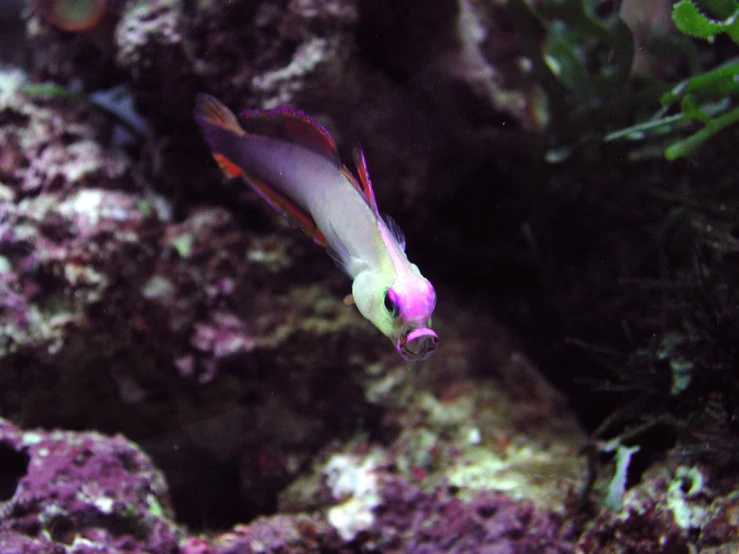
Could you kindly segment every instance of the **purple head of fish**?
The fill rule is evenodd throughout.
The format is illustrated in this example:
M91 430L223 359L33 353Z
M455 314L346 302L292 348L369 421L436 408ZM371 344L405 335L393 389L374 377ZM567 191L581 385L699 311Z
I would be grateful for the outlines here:
M432 329L425 327L417 327L402 335L396 347L401 356L408 361L420 361L428 359L436 350L438 345L438 336Z
M396 282L392 288L387 291L392 301L397 305L401 319L405 324L396 344L396 348L403 358L410 361L418 361L427 359L436 351L438 344L438 335L429 327L431 318L436 302L436 295L433 287L429 281L419 276L414 276L411 280L404 282Z

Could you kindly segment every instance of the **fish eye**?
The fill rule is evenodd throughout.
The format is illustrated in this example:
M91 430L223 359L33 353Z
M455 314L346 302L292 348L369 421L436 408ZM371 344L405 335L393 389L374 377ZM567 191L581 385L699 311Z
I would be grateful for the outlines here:
M383 302L385 308L389 315L393 318L397 317L399 315L399 311L397 306L393 299L391 298L389 289L385 291Z

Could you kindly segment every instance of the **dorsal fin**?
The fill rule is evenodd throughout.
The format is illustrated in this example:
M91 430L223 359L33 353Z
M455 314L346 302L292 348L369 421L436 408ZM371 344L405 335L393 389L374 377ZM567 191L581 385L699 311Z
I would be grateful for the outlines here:
M382 217L388 229L400 247L402 251L405 251L406 244L406 240L404 234L398 225L392 217L384 213Z
M375 212L379 215L379 211L367 168L365 159L361 148L358 144L353 151L353 159L357 169L364 194L368 202Z
M345 177L361 192L364 198L364 191L362 185L358 181L355 175L351 171L348 167L344 166L342 170Z
M275 138L303 146L331 160L337 167L341 166L340 156L335 142L326 129L306 114L287 107L281 107L269 110L247 110L241 113L239 117L240 122L247 133Z

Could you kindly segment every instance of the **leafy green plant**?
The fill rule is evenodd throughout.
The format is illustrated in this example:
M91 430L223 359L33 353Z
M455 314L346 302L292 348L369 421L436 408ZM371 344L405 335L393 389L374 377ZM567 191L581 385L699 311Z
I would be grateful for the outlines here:
M675 85L660 97L661 109L648 121L611 133L605 137L606 141L628 138L637 141L650 134L664 135L676 133L688 125L700 124L701 128L685 138L673 143L666 148L664 154L669 161L688 155L718 133L739 122L739 108L736 104L739 99L739 62L731 61L714 69L692 77ZM682 0L673 6L672 19L677 29L689 36L713 42L717 35L725 34L734 42L739 44L739 0L704 0L698 5L694 0ZM670 114L676 107L679 112ZM711 15L706 15L701 8L707 11Z
M540 29L546 34L542 49L542 60L560 84L566 89L571 106L581 114L604 104L609 98L619 94L630 75L633 55L633 43L630 29L618 16L618 12L612 9L603 11L609 5L603 0L547 0L535 3L524 0L522 4Z
M673 6L672 19L675 25L681 32L694 37L712 41L717 34L726 33L735 43L739 44L739 6L735 0L704 0L707 9L717 17L725 18L721 20L713 19L702 13L698 5L691 0L682 0Z

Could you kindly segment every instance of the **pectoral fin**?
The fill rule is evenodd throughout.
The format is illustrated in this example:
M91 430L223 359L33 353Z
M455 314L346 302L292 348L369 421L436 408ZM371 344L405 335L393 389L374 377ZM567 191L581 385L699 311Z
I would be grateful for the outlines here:
M326 230L325 238L328 244L327 249L329 255L337 267L344 273L350 277L353 273L350 268L356 264L357 260L351 254L334 229L333 225L330 224Z
M388 229L402 251L405 251L406 245L406 240L404 235L402 231L395 220L390 216L385 213L382 217Z

